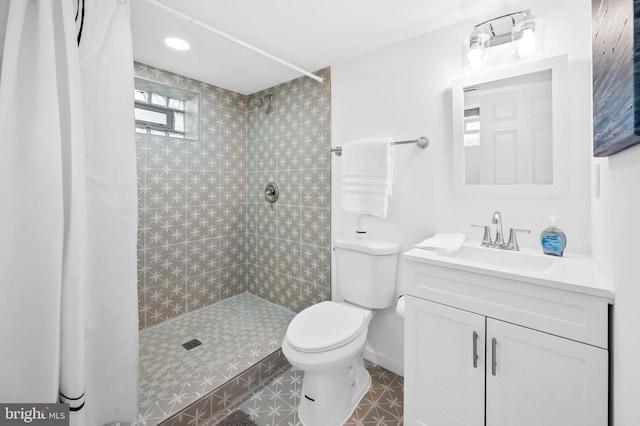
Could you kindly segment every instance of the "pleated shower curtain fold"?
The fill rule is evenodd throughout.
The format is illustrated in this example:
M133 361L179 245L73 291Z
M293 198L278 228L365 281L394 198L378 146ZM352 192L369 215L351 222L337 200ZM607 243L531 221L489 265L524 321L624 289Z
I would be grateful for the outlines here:
M0 403L51 403L61 399L73 408L71 424L93 426L116 420L132 420L136 413L137 399L136 178L132 95L133 81L129 4L122 0L91 0L84 5L84 25L75 24L76 7L85 3L74 0L47 1L14 0L0 9L3 38L0 74L0 304ZM81 27L80 47L77 41Z

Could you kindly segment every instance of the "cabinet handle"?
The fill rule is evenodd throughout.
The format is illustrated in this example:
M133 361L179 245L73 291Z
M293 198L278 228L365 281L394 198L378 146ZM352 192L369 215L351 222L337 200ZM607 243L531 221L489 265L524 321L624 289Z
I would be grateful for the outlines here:
M496 376L496 369L497 365L496 356L496 350L497 342L496 338L492 338L492 375L495 376Z
M473 331L473 367L476 368L477 368L478 355L477 347L478 333L475 331Z

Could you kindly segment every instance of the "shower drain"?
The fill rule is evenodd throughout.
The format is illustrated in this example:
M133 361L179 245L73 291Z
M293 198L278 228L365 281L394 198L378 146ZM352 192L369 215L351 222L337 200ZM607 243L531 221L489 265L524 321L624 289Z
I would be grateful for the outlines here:
M197 339L193 339L183 344L182 345L183 348L188 351L202 344L202 342Z

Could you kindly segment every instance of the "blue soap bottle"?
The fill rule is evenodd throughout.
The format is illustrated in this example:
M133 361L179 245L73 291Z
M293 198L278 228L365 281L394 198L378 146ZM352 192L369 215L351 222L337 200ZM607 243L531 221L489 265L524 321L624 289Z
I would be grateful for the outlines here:
M560 217L554 216L550 216L550 226L543 230L540 236L540 239L544 254L563 257L564 250L567 242L565 234L556 225L556 220Z

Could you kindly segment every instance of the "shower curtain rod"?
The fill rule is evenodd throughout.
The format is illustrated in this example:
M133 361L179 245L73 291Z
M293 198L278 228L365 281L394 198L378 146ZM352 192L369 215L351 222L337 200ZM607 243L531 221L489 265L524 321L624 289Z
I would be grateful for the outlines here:
M222 31L208 25L170 7L156 0L145 0L150 3L170 13L179 18L219 36L248 49L265 57L281 64L300 73L313 79L318 82L323 83L323 78L316 75L286 61L277 57L254 46L236 38Z
M416 144L418 148L424 149L427 148L430 142L428 138L423 136L416 139L410 140L400 141L396 141L390 143L393 145ZM342 146L338 146L329 150L337 156L342 156Z

